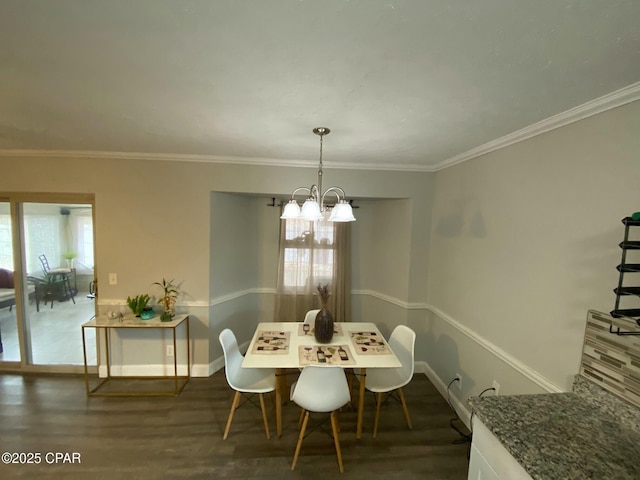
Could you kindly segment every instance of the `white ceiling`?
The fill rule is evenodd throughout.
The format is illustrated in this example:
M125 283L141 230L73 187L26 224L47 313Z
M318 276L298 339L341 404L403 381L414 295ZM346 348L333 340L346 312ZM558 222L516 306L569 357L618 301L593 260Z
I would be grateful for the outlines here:
M640 0L483 0L57 0L0 0L0 150L92 151L199 156L200 160L317 165L319 143L311 128L325 125L333 131L324 141L324 165L429 170L499 138L640 81Z

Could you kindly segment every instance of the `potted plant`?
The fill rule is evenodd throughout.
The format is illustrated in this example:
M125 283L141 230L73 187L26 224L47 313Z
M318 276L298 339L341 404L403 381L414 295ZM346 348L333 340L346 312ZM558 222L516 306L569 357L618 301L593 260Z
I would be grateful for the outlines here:
M170 321L175 315L175 306L178 294L179 293L178 288L174 283L174 279L167 281L163 276L162 282L154 282L153 285L159 285L163 290L163 296L159 298L158 303L162 305L163 311L161 315L161 321Z
M74 260L77 256L76 252L69 251L71 252L67 252L63 253L63 258L67 261L67 265L69 269L73 269L74 267Z
M149 294L142 294L134 297L127 297L127 303L129 307L133 313L136 317L140 317L144 319L148 319L153 317L153 312L151 308L148 304L150 300ZM151 316L147 313L144 312L151 312Z

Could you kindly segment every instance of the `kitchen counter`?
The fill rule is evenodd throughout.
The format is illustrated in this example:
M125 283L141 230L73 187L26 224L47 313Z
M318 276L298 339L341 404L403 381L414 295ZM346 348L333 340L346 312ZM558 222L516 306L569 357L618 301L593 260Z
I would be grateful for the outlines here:
M640 480L640 408L618 398L586 379L577 375L572 393L476 397L469 399L474 413L534 480L583 479L622 479Z

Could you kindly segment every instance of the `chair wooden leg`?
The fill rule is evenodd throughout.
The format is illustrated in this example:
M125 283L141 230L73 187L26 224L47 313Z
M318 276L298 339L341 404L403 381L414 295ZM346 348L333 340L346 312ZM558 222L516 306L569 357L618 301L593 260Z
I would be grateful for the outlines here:
M236 391L232 403L231 408L227 422L223 437L223 441L227 438L230 428L235 410L236 410L240 397L240 392Z
M343 464L340 445L339 440L339 433L338 424L336 416L336 411L331 412L331 421L336 451L340 472L343 473L344 469L343 468Z
M376 438L379 419L382 402L382 392L378 392L376 395L376 412L375 416L373 434L373 438Z
M305 414L303 423L300 431L298 440L291 467L291 470L294 470L299 454L307 425L309 417L309 413L308 410Z
M264 394L260 393L262 394L259 394L262 414L265 430L266 435L267 439L270 439L270 435L267 417L264 399Z
M398 392L404 412L406 418L407 424L409 429L412 429L412 426L409 413L404 396L402 389L403 388L398 388Z
M306 410L302 408L301 409L297 427L297 431L300 431Z

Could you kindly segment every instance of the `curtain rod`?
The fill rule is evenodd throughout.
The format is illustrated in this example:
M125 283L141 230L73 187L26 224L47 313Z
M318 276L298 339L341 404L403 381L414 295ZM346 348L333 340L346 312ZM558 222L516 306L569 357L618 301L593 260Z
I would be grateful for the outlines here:
M280 207L287 203L287 200L281 200L276 205L276 197L271 197L271 203L267 204L266 205L270 207ZM357 209L360 207L353 204L353 200L349 200L348 202L351 206L352 208ZM327 207L331 208L333 205L328 203Z

